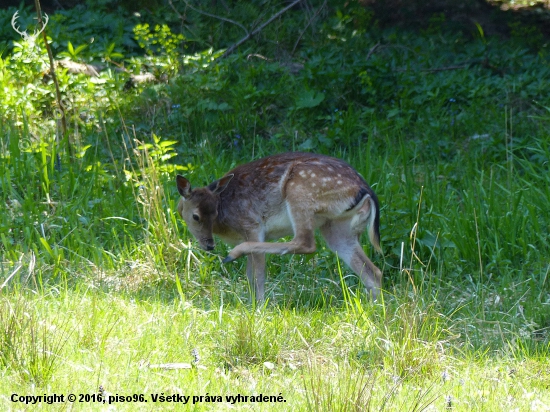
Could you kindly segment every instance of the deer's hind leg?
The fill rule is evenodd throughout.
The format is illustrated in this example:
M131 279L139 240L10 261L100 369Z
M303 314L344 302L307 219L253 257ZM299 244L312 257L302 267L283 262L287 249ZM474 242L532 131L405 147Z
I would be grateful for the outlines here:
M331 250L332 250L358 275L368 292L372 295L375 300L379 294L381 286L382 273L370 260L365 254L359 241L360 233L357 233L352 229L350 220L347 219L343 220L335 220L326 222L320 229L321 232Z

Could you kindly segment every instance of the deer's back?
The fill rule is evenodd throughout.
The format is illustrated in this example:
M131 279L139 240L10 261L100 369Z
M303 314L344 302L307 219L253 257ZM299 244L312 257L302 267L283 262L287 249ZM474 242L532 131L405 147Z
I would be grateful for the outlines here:
M292 234L292 226L288 208L301 208L310 210L315 215L318 226L328 219L342 218L353 212L353 208L368 194L375 195L365 181L350 165L336 158L314 154L294 152L270 156L239 166L227 173L235 175L225 190L220 194L219 217L220 224L226 228L243 233L254 229L258 226L262 226L267 239Z

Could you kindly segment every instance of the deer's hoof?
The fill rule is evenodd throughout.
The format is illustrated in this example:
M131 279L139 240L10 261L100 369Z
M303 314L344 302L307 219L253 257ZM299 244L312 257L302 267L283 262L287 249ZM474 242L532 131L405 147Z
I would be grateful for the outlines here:
M234 260L236 260L230 256L228 256L222 260L222 263L228 263Z

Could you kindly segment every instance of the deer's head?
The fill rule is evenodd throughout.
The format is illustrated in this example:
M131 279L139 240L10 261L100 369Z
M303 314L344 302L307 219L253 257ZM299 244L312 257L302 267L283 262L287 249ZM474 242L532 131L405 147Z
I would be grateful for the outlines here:
M186 223L189 230L199 243L200 247L205 250L213 250L215 246L213 235L213 226L218 216L219 195L227 186L233 177L232 173L214 182L207 187L192 189L189 181L181 175L177 175L176 180L177 188L179 193L182 197L179 202L177 208L180 215Z

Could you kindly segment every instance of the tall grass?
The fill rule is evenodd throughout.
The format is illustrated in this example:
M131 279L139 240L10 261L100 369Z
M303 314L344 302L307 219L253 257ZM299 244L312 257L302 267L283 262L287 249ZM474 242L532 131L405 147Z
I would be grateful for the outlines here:
M41 314L28 307L29 300L24 295L17 292L15 297L7 296L3 292L0 296L0 344L2 348L0 355L0 366L10 371L14 378L26 383L40 387L46 386L59 370L62 365L61 357L65 346L70 339L71 331L68 327L63 314L53 315L43 319Z
M94 122L82 126L72 163L54 139L36 135L35 115L0 121L0 278L0 375L6 384L0 391L1 402L9 402L9 393L75 392L96 394L100 386L109 393L250 394L283 394L287 410L526 410L547 408L549 329L550 140L547 133L548 113L539 107L518 108L547 90L535 78L544 76L543 53L520 61L538 73L528 85L515 71L497 79L476 66L468 70L425 74L422 67L446 60L449 44L465 46L464 53L478 53L481 45L460 36L435 44L409 34L381 33L387 43L365 65L355 50L372 48L370 34L353 32L342 15L340 25L328 27L321 45L301 49L303 68L293 74L280 62L247 60L238 55L212 65L208 52L187 65L179 77L136 94L128 91L126 103L114 91L109 111L96 110ZM358 280L318 238L318 252L311 256L269 256L266 303L259 308L250 303L244 260L227 267L220 263L228 247L219 242L216 252L200 251L176 212L175 173L185 173L196 187L208 184L239 163L286 150L316 151L341 157L352 164L369 182L380 198L383 256L365 246L366 252L384 272L384 292L378 302L368 301ZM505 60L524 52L488 44L483 47ZM178 369L149 368L173 363L194 366ZM199 403L188 409L212 410L213 406ZM264 410L280 410L281 404L263 404ZM524 96L508 84L524 84ZM411 42L404 54L397 43ZM117 411L137 406L116 404ZM86 405L100 411L105 405ZM118 86L113 76L107 86Z

